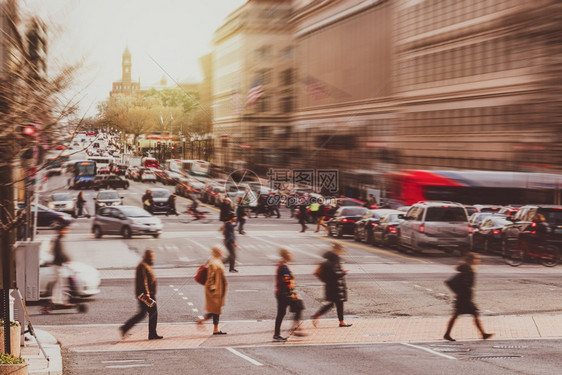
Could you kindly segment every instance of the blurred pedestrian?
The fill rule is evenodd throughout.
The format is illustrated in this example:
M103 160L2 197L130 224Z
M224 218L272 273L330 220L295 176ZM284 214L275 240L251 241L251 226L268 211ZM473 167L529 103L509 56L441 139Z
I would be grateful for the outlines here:
M319 206L317 218L318 218L317 223L316 231L314 232L319 232L321 226L322 227L325 229L327 228L327 224L324 223L326 211L326 207L322 200Z
M71 260L65 252L63 240L68 231L68 226L63 226L58 229L58 234L52 244L53 254L53 261L55 277L55 281L52 287L51 303L54 305L63 306L71 306L68 302L68 297L65 293L67 274L63 265Z
M293 334L297 336L303 336L304 334L300 327L301 314L304 306L300 298L295 290L295 277L288 267L288 263L292 261L292 253L286 249L280 249L279 253L281 258L280 262L278 265L276 277L276 289L275 293L277 301L277 311L273 341L279 342L283 342L287 340L286 338L281 336L281 325L288 306L292 307L290 312L294 312L294 317Z
M169 197L167 201L168 211L166 212L166 216L170 215L168 214L170 213L174 214L177 216L179 215L176 210L176 196L173 192Z
M242 197L238 197L238 203L236 211L236 215L238 224L238 230L241 235L245 235L246 233L244 230L244 226L246 222L247 216L245 207L244 202Z
M157 334L157 320L158 316L157 311L157 303L154 303L151 307L139 299L138 298L143 293L145 297L156 301L156 292L157 284L156 277L153 271L152 267L154 263L154 252L148 248L144 253L142 261L138 265L136 269L135 284L135 296L137 297L139 309L138 313L131 318L123 325L119 328L123 338L128 331L148 314L149 318L148 326L149 326L148 340L161 339L164 337Z
M317 201L315 197L311 197L312 201L309 206L310 210L310 214L312 221L313 224L317 224L318 219L319 211L320 204Z
M236 221L236 216L232 215L228 217L227 216L227 220L224 225L224 243L229 253L229 255L225 261L229 263L229 272L233 272L235 273L239 271L235 267L236 253L237 243L236 245L235 228L234 224Z
M211 258L207 264L207 279L204 287L205 291L205 308L207 312L203 319L199 319L196 323L201 324L212 317L214 326L213 335L223 335L227 333L219 330L219 320L222 310L222 306L224 306L227 289L227 284L224 267L224 266L221 260L223 254L219 247L213 247L211 250Z
M301 204L299 206L299 224L301 224L301 229L300 233L305 232L308 227L306 224L307 208L307 206L305 202L301 202Z
M83 211L86 201L85 199L82 191L81 190L78 194L76 203L77 211L77 215L74 217L82 217L83 215Z
M344 302L347 301L347 291L345 279L347 271L342 268L341 263L341 256L344 251L343 245L333 242L332 249L322 256L327 259L316 270L315 274L325 285L325 299L328 303L324 304L312 317L314 326L317 326L317 319L331 309L335 305L337 310L337 314L339 322L339 327L349 327L353 324L346 324L344 320Z
M220 210L219 219L221 222L225 222L229 220L230 217L234 215L233 209L231 205L231 201L226 197L225 197L220 205Z
M473 266L479 264L479 256L473 253L467 253L464 257L462 262L457 268L458 273L452 279L447 282L456 295L453 315L448 324L447 330L443 338L450 341L457 341L450 336L452 328L459 315L464 314L468 314L473 315L474 323L481 334L483 339L488 339L494 335L491 333L486 333L483 329L479 317L479 311L473 301L473 290L475 279L475 274Z
M152 213L154 205L153 195L151 190L149 188L141 198L143 203L143 208L150 213Z

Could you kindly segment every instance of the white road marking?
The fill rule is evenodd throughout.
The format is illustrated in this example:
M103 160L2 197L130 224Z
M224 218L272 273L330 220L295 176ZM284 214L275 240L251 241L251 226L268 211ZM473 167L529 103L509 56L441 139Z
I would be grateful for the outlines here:
M177 259L183 262L190 262L190 258L183 256L185 257L180 257Z
M181 292L179 292L178 295L183 296L183 293Z
M174 285L169 285L169 287L174 288Z
M198 312L199 310L195 308L193 308L192 311L194 312Z
M102 363L122 363L139 362L145 362L145 360L141 359L136 359L134 360L110 360L100 362Z
M441 353L435 351L428 348L408 343L402 343L402 345L408 346L414 348L423 350L432 354L440 356L445 358L450 359L456 360L458 358Z
M188 302L189 307L190 306L191 306L195 305L191 302Z
M294 253L299 253L313 257L320 259L324 259L322 256L302 250L299 249L292 246L284 245L260 238L252 235L248 237L254 238L274 246L277 247L284 247L288 249Z
M121 365L107 366L104 368L111 368L118 369L125 368L144 367L151 367L154 365L150 364L132 364L130 365Z
M181 297L185 300L187 300L189 298L187 297Z
M172 289L176 292L178 292L179 289L176 288Z
M235 290L235 292L259 292L258 290L248 289L238 289L240 290Z
M230 347L225 348L232 353L240 357L257 366L263 366L263 364L245 355Z
M191 239L191 238L187 239L192 242L198 246L205 250L209 250L211 248L206 246L205 246L198 242Z

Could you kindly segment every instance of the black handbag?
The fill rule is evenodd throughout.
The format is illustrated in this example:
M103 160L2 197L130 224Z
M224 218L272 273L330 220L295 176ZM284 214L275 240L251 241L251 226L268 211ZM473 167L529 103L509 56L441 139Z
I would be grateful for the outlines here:
M462 280L461 275L459 272L449 279L445 281L445 283L449 288L450 290L456 294L460 294L459 293L462 288Z
M305 309L304 303L302 299L298 298L299 299L291 299L290 304L290 312L293 313L299 312Z

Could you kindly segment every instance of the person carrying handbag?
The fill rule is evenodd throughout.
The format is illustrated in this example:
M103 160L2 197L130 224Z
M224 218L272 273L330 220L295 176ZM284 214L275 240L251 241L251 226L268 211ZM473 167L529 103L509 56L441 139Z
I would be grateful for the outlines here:
M197 322L200 326L207 320L212 318L214 326L213 335L223 335L227 333L219 330L219 320L222 310L222 306L224 306L227 289L227 282L225 274L225 269L221 259L223 255L221 249L215 246L211 250L211 258L207 264L207 278L204 286L205 292L205 308L207 312L203 318L198 320Z
M326 261L322 263L314 274L325 284L325 298L328 303L323 305L312 317L313 325L317 327L317 319L331 309L335 305L337 310L337 314L339 322L339 327L351 327L353 324L346 324L344 320L344 302L347 301L347 291L345 279L347 271L342 268L340 262L344 249L342 245L335 242L332 247L332 250L324 254Z
M304 336L305 334L300 327L301 313L305 306L295 290L295 279L293 274L288 267L288 263L293 260L292 253L288 250L283 248L278 251L281 258L277 268L276 281L276 289L275 293L277 301L277 314L275 322L275 329L273 339L276 342L284 342L288 339L281 336L280 332L282 321L286 313L287 307L290 306L291 312L294 312L294 317L293 334L296 336Z

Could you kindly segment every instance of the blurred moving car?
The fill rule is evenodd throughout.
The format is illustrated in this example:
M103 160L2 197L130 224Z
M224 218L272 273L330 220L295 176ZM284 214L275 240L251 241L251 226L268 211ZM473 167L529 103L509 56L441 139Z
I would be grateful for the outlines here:
M334 217L327 222L328 236L334 236L341 237L344 235L354 235L355 223L364 215L368 208L362 207L340 207L334 215Z
M114 164L112 167L111 171L115 174L120 176L124 176L128 168L129 167L125 164Z
M400 246L408 248L417 253L421 253L424 248L434 248L441 249L449 253L456 249L461 253L466 252L470 246L470 241L469 234L472 229L468 223L468 218L465 208L461 204L452 202L430 201L415 203L409 210L404 217L404 221L400 224Z
M390 210L381 217L377 225L373 227L373 244L388 247L398 247L400 231L400 224L403 220L405 213L397 210Z
M476 212L469 216L469 226L470 224L472 228L477 228L481 224L483 220L489 216L493 215L493 213L491 212Z
M122 205L123 197L120 197L117 191L113 190L104 190L100 191L94 199L95 203L95 212L97 213L100 208L108 206L115 206Z
M100 273L96 268L81 262L71 261L63 264L63 271L68 279L68 292L72 297L89 298L101 292L99 288L101 281ZM55 271L52 263L54 258L53 254L47 251L41 251L40 256L39 283L40 297L50 297L52 294L52 290L55 283L56 277Z
M62 212L58 212L50 209L38 203L37 208L37 227L47 227L53 229L57 229L63 226L66 226L71 224L73 220L72 216L66 213ZM20 210L24 209L25 205L23 202L17 202L17 209ZM35 204L32 204L31 207L32 213L32 217L34 217L35 209Z
M121 235L126 239L131 238L132 235L144 234L153 236L154 238L158 238L162 230L163 226L161 220L139 207L133 206L118 206L114 207L104 207L99 210L94 219L92 227L92 231L97 239L106 234L114 234Z
M374 228L378 225L381 218L386 214L395 210L381 209L368 209L362 217L362 218L355 223L354 232L354 239L357 241L361 241L369 244L373 244L373 240ZM401 213L400 211L394 211L397 213Z
M47 205L49 209L56 211L63 212L73 215L75 211L75 200L71 197L69 193L65 192L60 193L54 193L49 196L49 200Z
M471 250L474 251L494 252L501 253L502 251L502 247L503 231L505 227L511 223L511 222L501 215L487 215L476 228L473 228L471 246Z
M479 213L480 212L489 212L496 213L500 211L503 207L504 206L494 205L487 205L475 204L473 207L477 209Z
M114 189L120 188L129 189L129 182L116 175L109 175L107 176L96 176L92 183L92 188L98 190L102 188L109 189L109 188Z
M169 211L168 199L172 193L166 189L162 188L151 188L154 204L154 205L151 209L151 214L155 214L159 212L163 212L165 213Z
M98 175L109 175L111 172L109 167L105 167L107 168L102 168L98 169L97 174Z
M150 182L155 183L157 180L155 175L153 171L147 170L145 169L140 176L140 181L143 182Z

